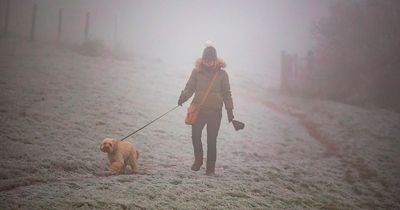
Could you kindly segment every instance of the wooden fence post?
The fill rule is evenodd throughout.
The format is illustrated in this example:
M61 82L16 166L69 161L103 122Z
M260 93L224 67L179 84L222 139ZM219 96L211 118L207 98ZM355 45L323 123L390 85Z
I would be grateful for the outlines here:
M117 17L115 14L114 21L114 32L113 36L114 40L113 39L114 43L114 50L118 49L117 48Z
M287 66L286 52L284 51L282 51L281 54L281 83L280 87L281 91L286 91L286 84Z
M299 58L297 54L294 54L293 57L292 61L293 63L292 72L290 73L292 73L291 77L297 82L299 78L300 74L299 69Z
M6 0L6 5L5 18L4 33L6 36L8 33L9 17L10 5L10 0Z
M307 59L307 68L308 68L310 72L314 72L314 53L310 50L309 52L308 50Z
M37 8L37 4L34 4L33 8L32 21L31 29L30 34L30 41L35 41L35 30L36 20Z
M63 9L61 8L59 8L58 24L58 29L57 38L57 42L58 44L61 40L62 32L62 15Z
M293 61L293 55L291 54L287 54L286 57L286 79L285 77L286 83L286 87L285 87L287 91L291 92L292 91L293 83L293 72L294 68Z
M320 89L321 79L319 76L319 72L315 71L314 62L314 53L310 50L309 49L306 59L307 63L307 67L309 75L310 89L310 93L317 97L320 96Z
M84 34L85 32L84 39L85 37L84 41L87 42L88 40L89 29L90 25L89 26L90 22L90 12L88 12L87 11L86 16L85 30Z

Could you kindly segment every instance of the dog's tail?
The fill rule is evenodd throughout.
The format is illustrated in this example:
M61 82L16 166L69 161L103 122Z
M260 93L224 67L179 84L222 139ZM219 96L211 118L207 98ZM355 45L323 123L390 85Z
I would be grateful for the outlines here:
M138 160L139 156L139 151L136 151L136 160Z

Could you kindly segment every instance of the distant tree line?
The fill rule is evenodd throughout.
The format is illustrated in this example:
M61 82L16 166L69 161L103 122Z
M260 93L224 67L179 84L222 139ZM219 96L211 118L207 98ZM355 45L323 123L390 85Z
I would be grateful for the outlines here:
M345 1L336 1L331 5L329 16L317 22L312 32L317 41L315 52L317 59L319 79L318 81L324 96L336 100L359 104L371 104L390 109L400 111L400 0L347 0Z

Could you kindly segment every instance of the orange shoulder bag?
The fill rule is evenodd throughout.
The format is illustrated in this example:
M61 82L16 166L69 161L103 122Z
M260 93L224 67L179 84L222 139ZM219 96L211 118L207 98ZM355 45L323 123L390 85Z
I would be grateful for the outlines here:
M196 104L192 103L188 109L188 111L185 119L185 123L188 125L193 125L196 123L201 107L204 103L208 96L210 92L214 82L218 74L218 70L213 77L203 98L200 104Z

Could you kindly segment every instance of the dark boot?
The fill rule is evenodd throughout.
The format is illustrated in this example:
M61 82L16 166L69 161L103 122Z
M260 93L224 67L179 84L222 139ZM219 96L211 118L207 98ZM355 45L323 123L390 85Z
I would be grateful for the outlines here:
M199 153L195 154L195 159L193 164L191 168L191 170L196 171L198 171L201 167L203 163L203 155L202 153Z
M206 168L206 174L207 176L211 176L215 175L215 161L207 161Z

